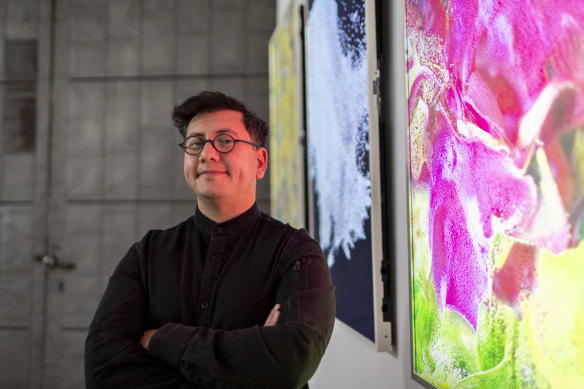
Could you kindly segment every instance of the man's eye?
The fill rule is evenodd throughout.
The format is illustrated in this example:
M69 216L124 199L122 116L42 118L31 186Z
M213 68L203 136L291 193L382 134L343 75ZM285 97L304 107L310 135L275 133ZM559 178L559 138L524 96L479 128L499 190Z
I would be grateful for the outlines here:
M229 138L222 138L218 139L219 146L228 146L232 144L233 142L233 140Z
M198 139L192 139L187 142L187 147L192 148L196 148L201 147L202 143L203 143L202 140Z

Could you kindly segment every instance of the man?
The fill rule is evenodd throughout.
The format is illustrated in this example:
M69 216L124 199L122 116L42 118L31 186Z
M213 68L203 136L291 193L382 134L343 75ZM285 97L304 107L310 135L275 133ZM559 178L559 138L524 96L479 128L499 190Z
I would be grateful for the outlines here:
M281 223L261 212L255 202L256 180L263 178L267 165L267 153L264 147L267 135L267 124L240 102L219 92L203 92L188 99L173 110L173 120L184 138L184 175L197 200L196 214L169 230L150 230L141 241L133 245L114 271L90 327L85 350L85 371L87 388L303 388L316 369L330 338L334 321L334 290L323 254L319 246L306 232Z

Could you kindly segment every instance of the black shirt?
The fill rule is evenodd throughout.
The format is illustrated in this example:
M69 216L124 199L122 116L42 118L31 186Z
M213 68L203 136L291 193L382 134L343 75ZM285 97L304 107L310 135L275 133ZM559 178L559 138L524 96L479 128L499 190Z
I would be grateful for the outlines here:
M197 209L195 215L179 225L164 231L153 230L131 248L114 271L90 327L85 350L86 388L256 388L301 388L314 373L329 341L334 323L334 290L327 265L320 247L304 230L297 230L264 214L255 205L242 215L221 224L215 224ZM279 323L271 328L262 326L275 303L281 304ZM148 352L139 343L145 329L159 329L151 339Z

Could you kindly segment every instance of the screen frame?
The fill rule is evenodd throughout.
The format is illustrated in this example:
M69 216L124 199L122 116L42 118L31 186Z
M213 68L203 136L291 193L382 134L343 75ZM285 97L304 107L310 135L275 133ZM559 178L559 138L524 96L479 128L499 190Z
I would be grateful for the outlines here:
M370 211L372 275L374 342L348 325L346 326L351 334L379 352L394 352L393 308L395 304L395 297L392 289L394 284L395 256L393 232L389 226L394 215L393 196L393 173L391 169L391 161L386 150L391 150L391 143L387 132L383 110L382 85L383 54L382 49L382 0L364 0L365 7L367 59L369 124L369 171L371 183L371 206ZM307 192L307 217L309 233L315 238L314 204L313 185L307 174L306 188ZM309 0L302 0L304 17L303 26L307 25ZM304 116L305 130L309 131L307 123L307 96L304 92ZM304 91L306 90L306 63L304 60L303 69ZM303 48L304 56L306 56L306 47ZM308 174L308 160L305 166ZM303 36L305 40L305 31L303 27Z
M376 0L365 0L366 18L366 31L368 62L369 115L371 196L372 268L373 274L374 299L375 341L377 351L392 352L393 348L392 323L393 319L393 304L390 290L393 264L395 260L395 256L390 248L396 246L389 244L392 234L389 230L389 220L393 220L393 210L391 198L393 177L386 150L390 150L391 146L388 141L382 107L383 102L381 89L383 62L382 42L383 32L381 21L382 9L382 1Z

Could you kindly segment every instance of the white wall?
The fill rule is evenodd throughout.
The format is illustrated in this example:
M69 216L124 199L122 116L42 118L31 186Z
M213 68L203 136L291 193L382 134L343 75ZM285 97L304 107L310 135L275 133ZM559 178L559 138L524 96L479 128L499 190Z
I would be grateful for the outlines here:
M329 346L318 370L310 382L311 389L340 389L423 388L411 378L411 356L409 296L409 261L408 244L409 238L407 216L407 160L406 115L404 28L404 1L397 0L393 1L387 0L383 17L385 65L384 96L384 106L387 122L387 134L393 141L392 160L393 164L395 209L394 232L396 259L396 284L395 331L396 335L394 353L377 353L371 344L364 340L341 322L337 321ZM277 16L279 17L289 0L278 0Z

